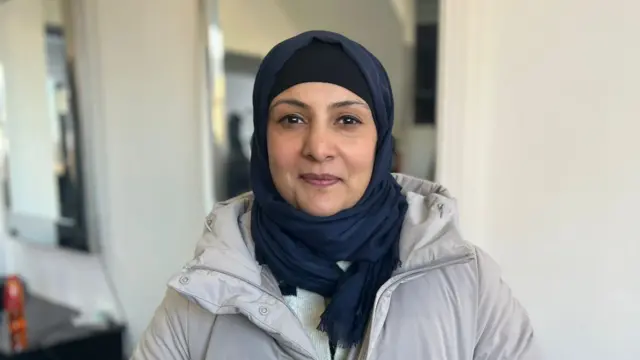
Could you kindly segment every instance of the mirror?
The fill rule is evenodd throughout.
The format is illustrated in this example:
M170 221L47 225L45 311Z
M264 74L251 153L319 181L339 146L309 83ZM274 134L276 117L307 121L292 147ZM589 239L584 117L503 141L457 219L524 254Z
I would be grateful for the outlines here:
M75 104L75 96L70 47L70 28L68 18L69 0L0 0L0 120L2 185L7 227L10 234L17 239L50 246L61 246L83 251L89 251L84 218L84 208L81 163L79 120Z

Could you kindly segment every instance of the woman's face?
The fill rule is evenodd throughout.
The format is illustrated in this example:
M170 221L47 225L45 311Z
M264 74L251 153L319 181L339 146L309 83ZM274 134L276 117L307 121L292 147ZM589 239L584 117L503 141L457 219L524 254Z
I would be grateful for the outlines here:
M269 165L274 184L281 196L291 205L313 216L330 216L355 205L363 195L371 179L374 163L377 138L377 132L371 111L365 101L349 90L333 84L323 83L303 83L289 88L274 98L270 106L267 134Z

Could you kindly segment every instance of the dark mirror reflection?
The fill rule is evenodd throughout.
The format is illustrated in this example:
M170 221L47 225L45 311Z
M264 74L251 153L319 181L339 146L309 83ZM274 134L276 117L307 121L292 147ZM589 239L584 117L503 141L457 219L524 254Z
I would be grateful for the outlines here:
M220 200L231 198L251 190L250 181L250 175L251 137L253 133L253 117L252 98L253 86L261 58L231 52L226 52L224 57L225 98L226 119L226 143L224 149L219 149L220 152L225 154L221 162L223 165L218 177L222 186L218 187L216 198Z
M238 112L232 112L229 116L227 132L228 136L229 152L225 166L226 188L226 198L234 197L250 190L249 154L246 153L246 147L241 137L242 133L243 117Z

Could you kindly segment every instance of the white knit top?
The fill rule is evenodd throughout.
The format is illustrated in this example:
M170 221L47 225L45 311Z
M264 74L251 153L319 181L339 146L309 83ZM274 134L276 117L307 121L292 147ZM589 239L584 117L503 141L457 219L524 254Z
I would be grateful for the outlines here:
M327 299L320 295L303 289L298 288L296 294L284 297L285 302L290 306L302 324L313 344L320 360L344 360L348 357L349 350L337 346L333 359L332 359L329 342L327 334L317 329L320 322L320 318L328 303ZM344 270L350 265L346 262L341 262L337 264Z

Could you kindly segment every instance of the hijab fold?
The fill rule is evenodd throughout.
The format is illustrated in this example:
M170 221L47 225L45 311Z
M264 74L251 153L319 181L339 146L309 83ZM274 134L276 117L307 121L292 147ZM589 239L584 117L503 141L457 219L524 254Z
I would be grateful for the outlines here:
M362 341L369 318L372 312L377 291L387 281L398 264L400 234L407 207L406 199L391 174L392 156L393 97L388 77L380 62L362 46L338 34L322 31L313 31L300 34L275 46L264 59L257 74L253 95L254 117L254 135L252 139L251 180L255 198L252 209L251 230L255 244L257 261L268 266L281 284L311 291L331 299L321 318L319 329L326 332L332 345L350 347ZM279 72L294 53L315 41L337 45L356 63L366 82L371 98L367 99L372 111L378 135L374 168L371 180L363 196L355 206L328 217L315 217L294 208L283 199L275 188L270 174L267 149L267 121L272 93ZM352 264L344 271L337 265L337 261L348 261Z

